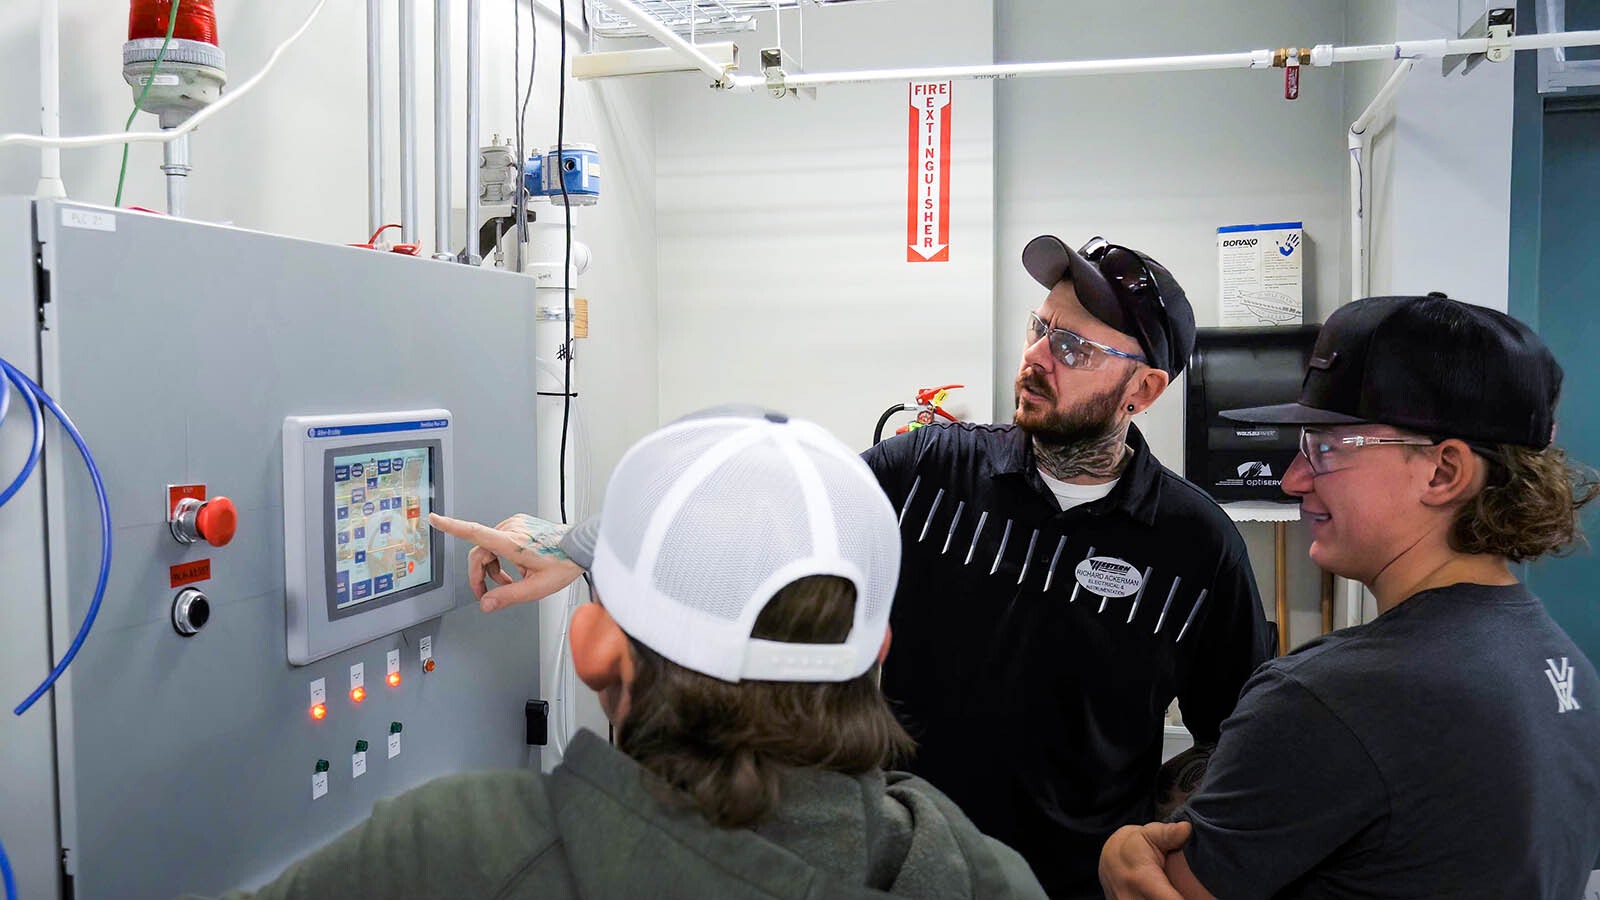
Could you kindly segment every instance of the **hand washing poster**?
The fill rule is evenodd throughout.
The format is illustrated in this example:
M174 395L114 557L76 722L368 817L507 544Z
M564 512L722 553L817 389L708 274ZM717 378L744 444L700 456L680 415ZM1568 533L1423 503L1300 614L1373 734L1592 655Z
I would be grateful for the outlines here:
M1302 264L1304 249L1301 221L1218 227L1217 243L1221 308L1220 325L1224 327L1294 325L1303 323Z

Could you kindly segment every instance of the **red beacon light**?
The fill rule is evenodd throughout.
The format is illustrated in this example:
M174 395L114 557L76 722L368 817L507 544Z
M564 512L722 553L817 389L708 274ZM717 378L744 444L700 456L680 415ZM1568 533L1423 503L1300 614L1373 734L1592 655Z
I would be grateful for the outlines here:
M218 45L213 0L131 0L128 39L123 48L123 75L140 110L156 115L162 129L177 128L196 113L217 101L226 82L225 55ZM190 168L186 133L164 143L164 168L168 178L169 214L182 215L182 186Z

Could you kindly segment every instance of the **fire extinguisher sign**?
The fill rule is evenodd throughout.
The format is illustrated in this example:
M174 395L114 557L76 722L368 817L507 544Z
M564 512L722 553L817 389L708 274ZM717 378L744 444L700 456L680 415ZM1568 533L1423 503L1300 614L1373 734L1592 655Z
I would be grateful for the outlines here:
M949 262L949 206L952 81L909 84L909 120L907 262Z

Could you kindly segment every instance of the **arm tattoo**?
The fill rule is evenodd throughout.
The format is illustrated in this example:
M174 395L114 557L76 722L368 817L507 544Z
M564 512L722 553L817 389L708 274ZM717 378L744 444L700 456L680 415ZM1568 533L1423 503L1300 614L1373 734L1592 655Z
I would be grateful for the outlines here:
M1079 477L1092 477L1108 479L1119 477L1131 455L1126 444L1127 425L1125 424L1100 438L1065 445L1047 443L1035 438L1032 443L1039 467L1056 479L1063 480Z
M560 548L559 543L569 526L556 523L526 514L518 514L513 525L515 529L523 534L524 538L521 549L564 560L568 558L567 554Z
M1160 819L1167 820L1188 798L1198 787L1205 773L1216 744L1198 744L1175 756L1161 767L1158 773L1156 789L1157 814Z

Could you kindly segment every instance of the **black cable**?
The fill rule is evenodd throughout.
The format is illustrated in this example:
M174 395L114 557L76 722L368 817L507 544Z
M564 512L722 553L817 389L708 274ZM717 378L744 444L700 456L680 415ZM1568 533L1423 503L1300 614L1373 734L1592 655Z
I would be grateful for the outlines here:
M563 298L565 309L565 342L562 349L565 359L563 413L559 460L560 498L561 522L568 523L566 503L566 460L573 393L572 376L572 339L571 266L573 236L571 212L565 176L566 150L564 136L568 37L566 31L566 0L560 0L560 66L558 72L558 100L557 171L565 214L565 249L563 273Z
M883 430L889 419L898 412L906 411L914 408L906 403L901 403L890 407L881 415L874 429L873 436L873 444L874 446L881 442Z

